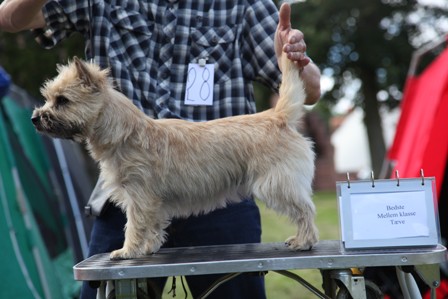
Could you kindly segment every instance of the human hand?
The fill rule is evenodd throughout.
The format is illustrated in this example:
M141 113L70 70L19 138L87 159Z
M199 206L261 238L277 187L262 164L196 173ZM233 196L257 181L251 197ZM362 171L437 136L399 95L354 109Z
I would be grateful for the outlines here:
M291 12L291 8L289 4L284 3L280 8L279 13L279 23L276 30L274 44L275 42L275 49L276 55L280 65L281 65L280 60L282 54L286 54L288 58L296 64L298 68L302 69L310 63L310 58L307 57L305 53L306 51L306 44L304 40L304 36L302 32L296 29L292 29L290 19Z
M30 29L43 28L46 24L42 10L42 8L48 0L6 0L0 3L0 30L2 31L14 33Z

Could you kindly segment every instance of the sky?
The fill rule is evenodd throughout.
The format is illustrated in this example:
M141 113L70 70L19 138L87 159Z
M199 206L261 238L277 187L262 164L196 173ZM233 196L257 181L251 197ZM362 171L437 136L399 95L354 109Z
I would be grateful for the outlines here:
M424 5L434 5L442 7L448 7L448 1L444 0L419 0L418 2Z

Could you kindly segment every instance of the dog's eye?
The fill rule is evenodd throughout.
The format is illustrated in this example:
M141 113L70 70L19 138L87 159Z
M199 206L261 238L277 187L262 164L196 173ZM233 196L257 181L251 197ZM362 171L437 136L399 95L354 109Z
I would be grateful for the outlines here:
M56 97L56 104L57 106L61 106L65 105L69 103L69 100L64 96L60 95Z

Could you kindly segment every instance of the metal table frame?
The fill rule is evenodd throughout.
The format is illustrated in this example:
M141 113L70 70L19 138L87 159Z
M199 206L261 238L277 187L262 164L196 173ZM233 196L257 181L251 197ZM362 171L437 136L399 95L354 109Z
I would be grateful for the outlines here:
M101 282L101 288L105 287L107 281L114 281L116 298L137 298L138 285L144 284L147 278L158 277L183 276L211 274L224 274L223 278L214 285L199 298L206 298L210 292L229 279L242 273L249 272L264 273L268 271L273 271L289 277L299 282L320 298L336 298L336 291L341 282L355 299L366 299L366 294L364 278L360 275L352 275L351 268L358 268L388 266L395 266L403 292L410 298L419 298L411 275L408 270L413 270L432 290L432 297L435 298L435 288L440 284L440 263L446 261L446 248L441 245L431 248L417 248L368 250L343 252L340 241L332 240L322 240L311 251L291 251L282 243L249 244L161 249L157 254L130 260L111 261L108 254L101 254L90 257L74 266L74 276L76 280ZM322 271L324 294L297 275L288 271L294 269L318 269ZM100 299L104 291L102 289L99 293Z

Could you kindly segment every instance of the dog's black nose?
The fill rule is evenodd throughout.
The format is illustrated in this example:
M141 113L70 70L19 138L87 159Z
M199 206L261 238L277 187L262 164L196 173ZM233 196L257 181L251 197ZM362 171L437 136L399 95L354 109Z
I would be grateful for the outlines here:
M41 116L33 116L31 119L32 123L35 125L39 123L40 117Z

